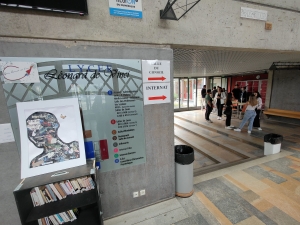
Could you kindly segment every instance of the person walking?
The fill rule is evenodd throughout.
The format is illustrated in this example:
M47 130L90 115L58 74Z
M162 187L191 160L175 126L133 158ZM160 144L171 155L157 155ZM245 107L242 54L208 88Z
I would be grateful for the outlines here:
M243 128L247 121L249 121L248 128L248 132L250 135L253 127L253 122L256 115L255 109L257 108L258 104L255 96L252 94L251 96L250 94L249 101L245 104L247 104L247 106L243 119L241 123L237 129L234 129L234 131L240 132L242 128Z
M226 96L224 92L222 92L222 88L220 87L219 87L214 97L216 104L217 107L218 117L217 119L220 120L222 119L222 114L224 103L225 98L226 100Z
M201 101L201 109L204 110L205 108L206 103L205 99L206 95L206 85L203 85L203 87L201 91L201 98L202 96Z
M213 108L213 106L211 94L211 89L208 89L207 92L205 99L206 103L206 108L205 117L206 121L212 123L212 122L209 117L211 112Z
M254 94L257 100L258 104L257 108L255 109L256 113L256 116L253 123L253 127L259 129L257 130L262 130L262 128L260 126L260 117L262 106L262 99L260 93L257 91L255 91Z
M224 113L226 116L225 129L232 129L235 127L231 125L232 109L233 105L232 104L232 94L230 93L228 93L226 99L225 105L225 109Z

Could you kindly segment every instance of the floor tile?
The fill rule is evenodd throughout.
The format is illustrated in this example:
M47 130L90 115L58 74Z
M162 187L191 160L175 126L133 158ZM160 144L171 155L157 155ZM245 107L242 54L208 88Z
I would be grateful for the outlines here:
M235 225L265 225L265 223L264 223L256 217L255 216L251 216L253 217L250 217L246 219L245 220L238 223Z
M277 223L280 225L299 225L300 223L291 217L287 215L287 214L280 210L276 207L274 207L264 212L267 216L271 218Z

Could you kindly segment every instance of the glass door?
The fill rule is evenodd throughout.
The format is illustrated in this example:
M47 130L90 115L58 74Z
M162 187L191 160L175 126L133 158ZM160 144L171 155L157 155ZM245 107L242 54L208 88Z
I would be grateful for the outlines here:
M178 109L179 107L179 95L180 91L179 78L175 78L173 79L174 87L174 109Z
M188 79L189 81L189 97L188 95L189 101L188 100L189 106L189 108L194 108L198 105L196 104L197 102L197 84L196 86L197 81L194 77L193 79Z
M188 106L188 88L189 90L188 83L188 79L180 79L180 91L179 102L180 108L187 108Z

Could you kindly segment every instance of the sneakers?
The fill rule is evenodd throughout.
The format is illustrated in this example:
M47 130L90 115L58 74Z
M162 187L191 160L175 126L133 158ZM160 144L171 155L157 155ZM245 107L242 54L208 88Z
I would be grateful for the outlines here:
M225 127L225 129L227 129L231 130L233 128L229 126Z
M242 130L238 128L236 129L233 130L239 132Z
M210 123L214 123L209 119L208 122Z
M261 131L263 129L259 127L257 129Z
M217 119L220 120L221 120L221 116L220 118L219 115Z
M234 128L236 126L230 125L231 128Z
M248 134L251 134L251 131L248 130Z

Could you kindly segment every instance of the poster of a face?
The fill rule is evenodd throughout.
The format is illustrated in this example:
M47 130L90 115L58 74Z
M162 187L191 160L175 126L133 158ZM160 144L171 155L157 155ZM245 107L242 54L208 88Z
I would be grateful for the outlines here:
M83 138L79 107L77 98L73 98L71 99L65 99L44 101L32 102L27 102L17 103L17 106L19 122L21 138L21 155L22 165L21 178L38 175L85 164L85 154L83 142Z

